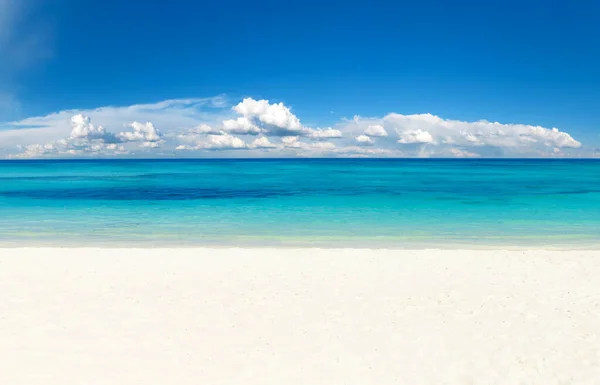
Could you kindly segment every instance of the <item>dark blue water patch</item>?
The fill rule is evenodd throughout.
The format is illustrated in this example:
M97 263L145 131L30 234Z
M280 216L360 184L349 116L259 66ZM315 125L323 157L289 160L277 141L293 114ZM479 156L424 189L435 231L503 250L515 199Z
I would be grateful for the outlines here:
M158 201L171 200L175 201L184 200L215 199L256 198L266 198L292 196L293 192L285 191L245 190L238 190L214 188L175 188L164 187L160 188L91 188L65 189L50 189L28 190L12 191L0 192L0 196L10 198L50 200L97 200L120 201Z
M127 201L150 201L220 199L258 199L284 197L321 196L339 196L354 197L374 194L377 192L382 193L380 189L342 190L327 187L310 189L303 188L299 189L241 189L207 188L157 187L148 188L138 187L119 188L74 188L34 189L10 191L0 191L0 197L20 199L57 200L88 200ZM404 191L386 191L387 196L396 196L405 195Z
M14 183L30 181L37 182L77 182L81 181L102 182L111 182L123 180L129 180L138 178L138 176L103 176L81 175L53 175L51 176L20 176L0 177L0 183Z
M560 190L552 191L532 192L528 194L523 194L526 195L578 195L595 194L600 193L600 189L578 189L576 190Z
M415 196L422 200L455 201L462 201L466 204L472 204L476 201L489 202L508 202L516 197L561 196L600 194L600 189L574 187L570 190L563 187L548 188L539 186L518 190L500 186L478 186L474 184L450 185L443 183L422 188L417 185L396 185L378 184L354 186L330 186L326 185L292 186L286 184L278 186L252 185L245 187L238 186L229 188L196 186L191 187L177 186L142 186L118 185L107 187L77 187L59 184L52 188L35 188L0 191L0 196L7 198L64 200L108 200L112 201L149 200L177 200L263 198L324 196L337 197L386 196L390 198L404 196Z
M110 175L94 175L90 174L72 175L39 175L27 176L23 175L5 176L0 176L0 183L10 182L31 181L51 182L52 181L62 182L79 181L124 181L140 179L155 179L185 177L189 173L145 173L143 174L121 175L108 174Z

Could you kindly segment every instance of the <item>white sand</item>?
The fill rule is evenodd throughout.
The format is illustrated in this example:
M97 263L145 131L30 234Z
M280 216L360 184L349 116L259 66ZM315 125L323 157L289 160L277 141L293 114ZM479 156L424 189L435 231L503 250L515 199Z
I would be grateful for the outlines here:
M183 249L133 250L63 249L0 249L0 384L13 385L134 385L241 384L271 385L496 384L600 384L600 251L451 251Z

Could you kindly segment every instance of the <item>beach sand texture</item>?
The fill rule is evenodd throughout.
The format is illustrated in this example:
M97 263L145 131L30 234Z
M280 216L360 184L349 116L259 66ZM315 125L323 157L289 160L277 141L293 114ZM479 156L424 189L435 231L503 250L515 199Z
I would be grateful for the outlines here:
M22 249L0 249L0 385L85 385L248 384L265 385L502 384L600 384L600 251L518 251L297 249Z

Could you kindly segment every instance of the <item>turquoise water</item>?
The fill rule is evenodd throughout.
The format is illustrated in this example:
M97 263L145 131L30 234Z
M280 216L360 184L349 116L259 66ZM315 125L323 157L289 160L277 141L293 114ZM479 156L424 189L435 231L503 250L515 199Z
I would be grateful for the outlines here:
M600 245L600 161L583 160L294 160L105 160L83 161L0 161L0 246L129 246L144 247L167 246L307 246L330 247L388 247L395 248L472 246L596 248Z

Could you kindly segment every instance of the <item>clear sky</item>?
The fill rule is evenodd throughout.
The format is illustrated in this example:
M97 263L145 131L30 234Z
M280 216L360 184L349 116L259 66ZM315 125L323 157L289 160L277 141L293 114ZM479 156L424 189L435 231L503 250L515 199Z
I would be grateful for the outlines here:
M595 0L459 1L249 1L131 0L0 0L0 123L0 157L137 156L594 156L600 144L600 1Z

